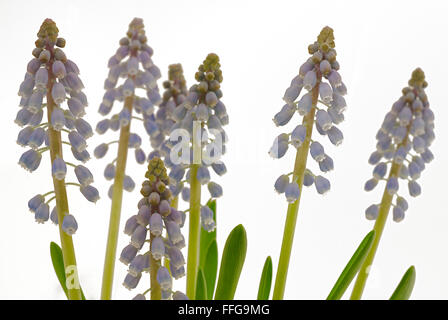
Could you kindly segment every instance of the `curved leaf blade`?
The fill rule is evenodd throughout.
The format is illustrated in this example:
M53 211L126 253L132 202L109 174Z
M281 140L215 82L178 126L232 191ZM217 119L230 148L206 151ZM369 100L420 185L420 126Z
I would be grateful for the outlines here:
M412 293L415 283L416 275L416 271L414 266L411 266L405 273L397 287L391 297L390 300L408 300L410 297Z
M222 256L215 296L215 300L233 300L245 259L247 248L247 236L244 227L240 224L231 231L227 239Z
M207 289L204 274L201 268L198 271L196 287L196 295L195 300L206 300L207 298Z
M272 260L270 256L268 256L265 261L265 262L260 280L259 288L258 293L257 300L268 300L269 298L271 286L272 278Z
M375 236L375 231L373 230L366 235L349 261L339 277L327 298L327 300L339 300L343 295L355 276L359 271L363 263L369 252L374 240Z
M217 274L218 264L218 254L217 243L214 239L210 244L209 248L208 248L206 257L205 262L203 268L206 285L207 291L207 299L212 301L215 288Z

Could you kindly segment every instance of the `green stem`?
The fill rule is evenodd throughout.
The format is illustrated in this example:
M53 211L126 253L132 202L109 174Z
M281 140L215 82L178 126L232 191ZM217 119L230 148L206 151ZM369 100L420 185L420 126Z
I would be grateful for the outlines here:
M306 167L307 157L309 152L310 144L314 122L314 118L318 99L318 91L320 79L312 90L312 107L310 111L303 119L303 123L306 128L306 139L298 149L296 155L293 176L293 181L297 181L300 191L301 191L298 199L294 202L289 204L288 207L284 230L282 243L275 283L273 295L273 300L282 300L284 295L285 288L291 253L300 201L303 190L303 180Z
M188 253L187 264L187 279L186 294L191 300L195 299L197 276L199 260L200 234L200 212L201 190L201 186L197 178L197 173L199 166L198 164L192 164L190 172L190 202L189 225Z
M385 189L383 194L378 216L373 229L375 230L375 238L373 242L372 246L358 274L350 299L353 300L357 300L361 299L370 270L381 238L390 209L392 204L393 196ZM391 168L389 177L397 177L399 173L401 166L400 164L394 163Z
M122 205L123 187L128 150L128 144L130 133L130 123L126 126L121 127L119 141L116 171L113 187L113 195L112 200L108 235L103 275L102 284L101 299L106 300L110 300L112 296L112 292L114 272L116 254L119 230L121 210ZM133 96L126 98L124 106L132 115Z
M154 259L151 253L149 253L150 257L150 276L151 292L150 297L151 295L151 300L161 300L161 289L159 284L157 280L157 272L161 265L161 260L158 260L160 261ZM150 234L150 248L152 243L152 242L155 237L154 235Z
M65 180L60 180L53 178L53 182L56 201L56 205L59 224L58 224L66 278L67 280L72 279L69 283L73 285L68 286L68 298L71 300L81 300L82 296L79 283L76 260L72 237L63 231L62 226L62 222L65 215L69 213L67 194L65 184ZM49 126L49 146L51 162L53 162L58 157L63 159L61 133L53 129L52 126ZM52 64L51 62L48 69L49 77L47 95L47 110L48 122L51 123L51 115L55 107L55 103L51 95L51 93L55 78L51 71L52 69Z

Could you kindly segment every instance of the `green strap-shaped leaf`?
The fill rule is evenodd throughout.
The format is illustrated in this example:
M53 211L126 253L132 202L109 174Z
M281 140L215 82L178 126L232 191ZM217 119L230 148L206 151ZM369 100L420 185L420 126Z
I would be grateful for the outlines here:
M211 232L206 231L201 225L200 238L200 248L199 267L200 267L204 270L205 270L204 266L209 246L216 238L217 232L215 227L215 230ZM216 215L216 200L212 199L213 200L208 201L206 205L213 211L215 224L216 222L217 224Z
M212 301L215 288L216 280L218 265L218 254L217 243L214 239L210 244L209 248L208 248L206 257L203 269L205 279L207 288L207 299Z
M68 291L66 285L66 278L62 251L58 244L54 243L56 242L51 242L50 245L50 253L52 261L53 267L59 282L68 300ZM81 291L82 299L85 300L85 297L81 288Z
M196 291L196 295L195 300L206 300L207 298L207 288L205 278L202 269L199 269L198 271L197 280Z
M367 234L357 249L348 263L339 277L330 293L327 298L327 300L339 300L343 295L350 284L356 275L359 271L373 243L375 235L375 231L373 230Z
M416 275L416 271L414 266L411 266L406 272L403 276L400 282L391 297L390 300L408 300L411 295L412 292L415 284Z
M270 256L268 256L265 261L260 281L257 299L260 300L268 300L269 298L271 286L272 278L272 260Z
M247 239L246 232L243 226L240 224L232 230L227 239L222 256L215 296L215 300L233 300L245 259L247 247Z

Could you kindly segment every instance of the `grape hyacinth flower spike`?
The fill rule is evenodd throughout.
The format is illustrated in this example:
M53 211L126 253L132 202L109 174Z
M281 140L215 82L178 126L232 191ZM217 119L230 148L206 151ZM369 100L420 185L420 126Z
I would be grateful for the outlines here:
M20 108L15 121L19 126L24 127L19 133L17 140L18 145L29 148L20 158L19 164L28 171L32 172L38 168L44 152L49 151L50 155L54 190L35 196L28 201L28 208L35 214L35 218L38 223L43 223L50 220L59 226L62 253L67 277L77 275L75 255L72 238L78 227L76 220L69 210L66 186L77 186L85 198L94 203L100 198L97 189L92 186L93 176L85 166L67 162L63 155L63 144L69 145L75 159L83 163L91 158L86 148L86 140L93 135L91 126L83 118L87 104L86 95L81 91L84 87L79 77L79 70L76 64L67 58L62 49L65 45L65 39L58 37L58 29L55 23L50 19L45 19L37 35L38 39L35 43L35 47L32 53L34 57L28 64L24 80L20 86L18 95L21 96ZM68 299L81 299L81 290L75 286L68 289ZM68 167L73 167L78 182L65 182L68 172ZM49 205L53 199L56 203L51 211ZM47 123L43 119L45 108L47 112ZM63 106L67 101L67 107Z
M215 230L215 222L206 205L201 206L201 185L207 185L212 199L222 195L222 188L216 183L211 181L210 168L219 176L223 175L226 171L225 164L220 160L224 150L227 137L223 127L228 124L228 117L225 105L221 101L222 96L221 85L223 79L220 67L219 57L211 52L206 58L195 74L195 79L199 82L190 88L185 100L172 110L172 118L175 122L171 129L169 140L171 144L166 153L170 156L165 158L165 162L173 164L170 171L170 189L175 197L182 192L182 196L185 201L189 201L189 230L187 272L187 297L195 297L196 283L199 261L199 239L201 225L208 232ZM184 187L184 183L188 183L190 187Z
M142 183L141 193L143 197L138 204L138 213L127 220L124 231L131 237L130 243L121 251L120 261L129 266L128 273L124 280L123 285L130 290L136 288L142 276L142 272L148 272L150 276L150 289L138 295L133 299L146 299L145 294L150 292L152 300L186 299L185 295L179 292L172 293L173 279L179 279L185 275L185 260L181 250L186 245L181 230L184 220L182 213L171 206L172 194L168 187L169 179L164 163L160 158L155 157L149 161L148 170L145 175L147 179ZM165 228L166 236L162 235ZM168 264L169 269L164 265Z
M316 162L320 171L324 173L333 170L333 160L325 151L322 143L312 139L313 127L321 135L328 138L333 145L340 145L343 140L343 134L337 127L344 119L343 113L346 108L346 103L343 97L346 93L346 88L339 73L339 64L336 58L333 30L326 26L321 32L316 41L307 48L311 56L300 68L299 72L285 92L283 99L286 103L273 119L276 126L286 126L297 112L303 118L302 123L298 125L289 133L283 133L276 137L274 143L269 152L270 156L276 159L283 157L291 145L297 149L293 173L281 175L274 183L274 187L277 192L285 195L288 205L287 213L282 244L273 295L273 299L283 299L298 210L303 186L309 186L314 185L318 194L324 194L330 190L330 182L322 175L313 173L307 166L308 152Z
M375 220L374 228L376 236L372 246L360 270L352 292L351 299L360 299L362 295L389 212L392 207L392 217L395 222L399 222L403 220L408 209L408 203L401 193L399 181L406 183L410 197L417 197L421 192L421 188L417 181L427 164L435 158L429 148L435 138L434 131L434 114L430 108L425 89L427 85L424 73L419 67L413 72L407 86L402 91L402 96L393 104L391 109L386 115L381 127L376 136L377 140L376 150L370 156L369 163L374 166L373 177L366 182L364 187L367 192L373 190L380 181L386 181L385 189L380 203L369 206L365 211L366 219Z
M120 132L119 140L101 144L95 149L94 153L97 158L102 158L107 152L110 145L118 142L118 151L116 159L107 165L104 174L106 179L114 181L109 191L109 195L112 199L110 219L102 286L101 299L111 299L113 279L123 194L123 190L130 191L134 190L135 184L131 177L126 175L126 167L128 148L135 149L136 162L143 164L147 158L141 147L142 140L139 135L130 131L132 120L138 120L142 122L153 144L153 140L163 142L163 136L155 123L154 108L162 102L156 81L161 77L159 68L152 61L153 49L147 44L147 40L142 19L134 18L131 22L126 36L119 41L119 47L114 55L108 61L109 73L104 85L106 91L98 112L106 117L111 111L115 101L125 102L119 113L100 121L97 125L96 130L99 134L103 134L109 129ZM134 112L141 115L140 117L134 116ZM120 84L120 78L124 78ZM143 96L139 96L140 90Z

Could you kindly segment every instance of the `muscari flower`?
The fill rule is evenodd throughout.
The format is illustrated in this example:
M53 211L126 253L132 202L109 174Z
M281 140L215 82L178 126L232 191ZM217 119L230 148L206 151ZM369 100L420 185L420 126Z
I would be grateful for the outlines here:
M379 131L376 136L377 140L376 150L370 156L368 162L374 166L373 177L366 182L364 188L367 192L373 190L381 180L386 180L386 190L395 200L393 212L393 221L398 222L403 221L408 204L404 197L400 195L400 180L407 185L409 195L415 197L421 194L421 187L417 181L428 163L432 161L434 157L429 149L435 137L434 132L434 114L430 108L425 89L427 85L423 71L419 68L414 70L407 86L402 91L402 96L392 105L391 110L387 113ZM374 220L378 217L378 209L374 212L372 207L379 208L379 205L372 205L365 212L367 219Z
M20 146L29 148L20 158L19 163L23 168L31 172L35 171L40 165L43 153L50 150L54 153L51 164L52 174L55 182L64 184L68 173L67 166L69 165L74 167L75 174L80 184L71 183L67 185L79 185L82 193L84 188L88 188L90 200L97 200L91 195L99 193L91 184L94 178L86 167L69 163L62 157L62 146L66 144L70 145L75 159L85 161L89 158L86 141L93 134L91 126L81 117L85 114L84 109L87 105L86 95L82 92L83 84L79 77L79 70L75 63L67 58L62 49L65 45L65 40L58 37L58 29L52 20L46 19L39 30L35 48L32 53L34 57L28 64L24 79L20 86L18 94L21 98L19 111L14 122L24 128L18 133L17 142ZM35 218L38 223L44 223L50 218L56 225L58 221L56 206L50 211L49 203L57 196L50 197L46 202L46 197L53 195L54 190L41 195L34 196L28 203L29 209L35 213ZM76 220L68 212L64 212L63 230L71 235L77 230ZM47 112L47 122L43 121L45 108ZM67 100L67 106L63 105Z
M120 256L120 261L129 266L128 274L125 278L123 285L129 289L133 289L137 286L143 272L149 272L154 275L160 290L162 299L174 299L181 294L172 295L172 278L177 279L185 275L185 260L181 251L185 245L185 241L180 229L183 222L182 213L171 207L172 194L168 187L169 179L164 163L160 158L154 157L149 163L145 177L148 179L142 183L141 193L143 197L138 204L138 213L130 217L125 224L125 233L131 236L130 244L123 249ZM163 266L162 259L170 259L170 271ZM156 289L154 283L151 283L152 295ZM163 233L164 227L166 231L165 237ZM145 243L149 243L149 247L145 247ZM153 282L154 277L150 276Z
M288 150L290 145L299 150L304 145L308 146L311 157L316 161L321 172L326 173L334 169L333 159L326 153L323 145L319 142L312 139L312 130L314 126L320 135L327 136L331 143L336 146L340 145L343 140L343 134L337 126L345 119L343 113L347 107L344 97L346 93L346 88L339 73L339 64L336 59L333 31L330 27L324 27L316 42L307 47L311 56L300 68L298 75L292 79L290 86L286 89L283 99L286 103L273 119L276 126L286 126L296 113L303 117L302 124L297 125L290 133L283 133L276 137L268 155L276 159L282 158ZM276 181L274 187L277 192L285 195L288 202L292 203L299 199L300 195L299 177L282 174ZM309 169L305 169L301 182L306 186L315 185L316 191L320 194L324 194L330 190L330 181L321 175L316 175Z

